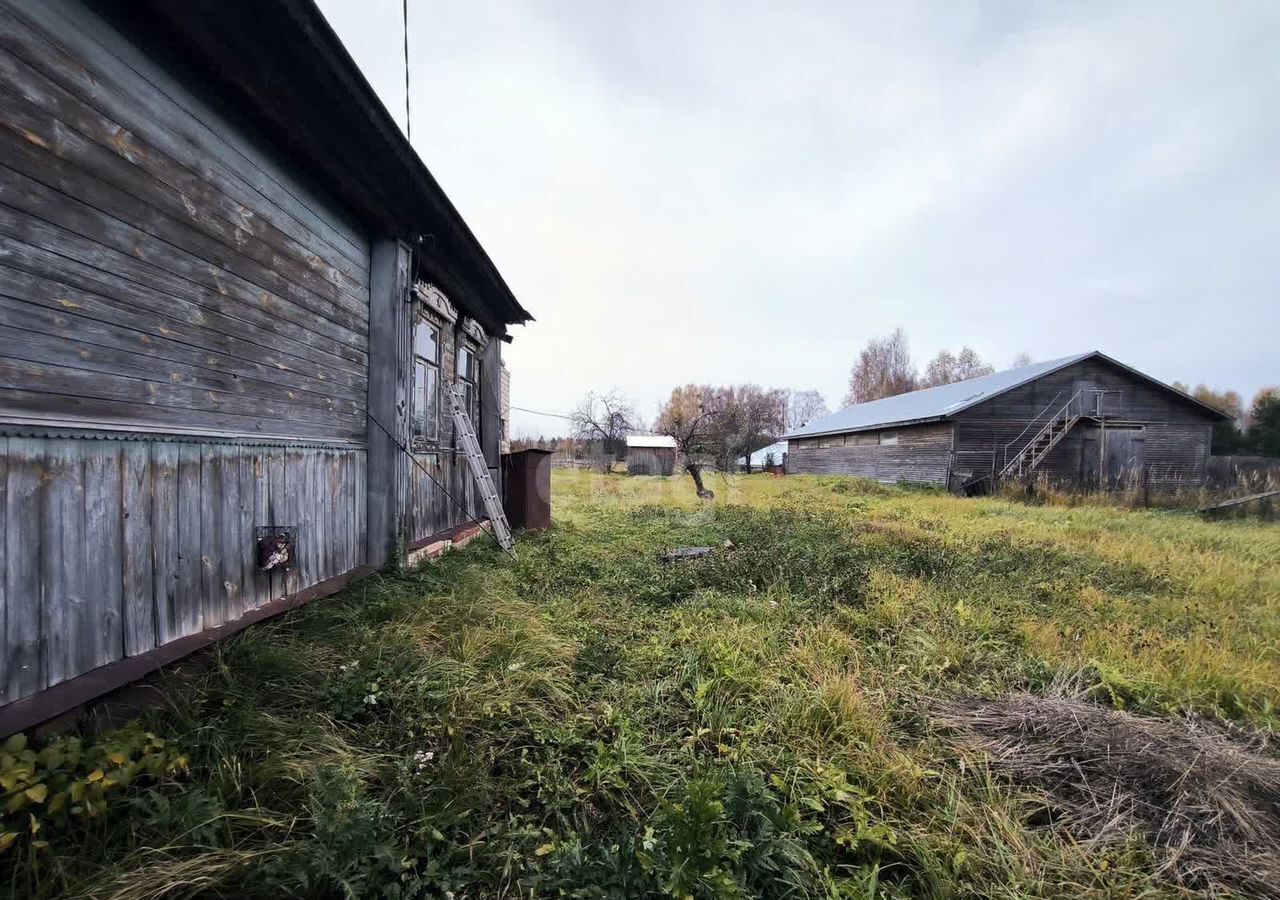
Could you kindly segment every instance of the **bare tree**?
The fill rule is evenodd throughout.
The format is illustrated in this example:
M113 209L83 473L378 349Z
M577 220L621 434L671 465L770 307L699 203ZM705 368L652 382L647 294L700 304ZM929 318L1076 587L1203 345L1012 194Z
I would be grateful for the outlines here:
M786 430L787 408L787 392L779 389L765 389L753 384L715 388L720 414L713 424L718 448L716 460L722 471L731 471L739 458L778 439Z
M1032 364L1033 360L1030 354L1024 351L1017 353L1012 362L1011 368L1020 368L1028 366Z
M957 365L956 357L947 349L943 349L932 359L927 363L921 383L921 387L932 387L951 383L960 379L955 376Z
M790 390L787 405L787 430L794 430L802 427L809 422L822 417L829 413L823 396L818 390Z
M714 499L714 493L705 489L701 476L702 465L699 458L706 455L714 446L714 427L719 411L713 388L690 384L673 389L670 399L660 409L654 427L655 432L673 437L685 462L685 467L694 481L699 498Z
M916 371L909 352L907 334L899 327L888 337L872 338L861 352L858 361L851 370L848 393L845 402L849 405L871 401L908 392L916 389L918 380Z
M957 356L947 349L942 350L927 364L921 387L933 387L962 381L991 374L995 371L993 367L983 362L980 356L971 347L963 346Z
M576 439L591 442L599 441L602 447L601 462L604 471L609 471L614 463L624 457L626 435L633 430L636 414L630 403L616 388L604 393L589 392L570 416Z

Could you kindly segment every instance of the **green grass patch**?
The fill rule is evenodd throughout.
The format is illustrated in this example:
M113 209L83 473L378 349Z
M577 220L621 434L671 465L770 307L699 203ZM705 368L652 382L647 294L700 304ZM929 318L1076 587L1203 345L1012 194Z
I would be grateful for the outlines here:
M1280 527L1240 522L1209 524L1180 513L969 500L836 478L712 478L717 504L700 505L687 481L556 472L556 528L520 540L517 562L480 543L413 572L374 578L218 645L208 664L168 683L168 705L139 725L122 766L157 751L166 762L99 793L94 816L42 815L35 833L21 808L5 814L0 831L15 834L0 857L1 891L16 897L706 897L1183 896L1155 877L1156 857L1138 831L1124 844L1089 845L1055 829L1040 796L1011 787L934 727L930 703L1019 691L1037 694L1072 678L1098 703L1162 717L1191 711L1264 733L1275 729L1280 663ZM715 546L710 557L663 564L666 547ZM51 773L58 786L86 775Z

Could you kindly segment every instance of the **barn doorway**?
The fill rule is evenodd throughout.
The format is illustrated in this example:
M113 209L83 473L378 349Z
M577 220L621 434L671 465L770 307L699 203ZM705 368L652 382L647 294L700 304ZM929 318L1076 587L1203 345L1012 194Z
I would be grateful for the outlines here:
M1109 490L1140 484L1146 465L1144 426L1108 425L1101 427L1095 425L1084 428L1081 437L1081 460L1080 479L1082 488Z
M1115 488L1139 484L1146 466L1145 451L1145 428L1141 426L1107 426L1102 431L1104 449L1102 456L1103 475L1109 488Z

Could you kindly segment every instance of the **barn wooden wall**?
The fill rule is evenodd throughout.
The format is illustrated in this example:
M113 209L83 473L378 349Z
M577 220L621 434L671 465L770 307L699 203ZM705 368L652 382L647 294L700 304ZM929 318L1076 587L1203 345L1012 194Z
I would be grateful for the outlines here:
M1019 437L1030 420L1043 412L1050 403L1060 406L1070 398L1081 380L1093 381L1099 389L1120 392L1106 397L1105 412L1109 423L1143 425L1146 459L1151 484L1163 486L1199 485L1203 480L1211 442L1212 417L1198 407L1100 360L1092 359L1059 370L959 414L956 419L954 472L990 473L993 451L1002 460L1004 446L1017 438L1022 442L1033 436L1036 427ZM1082 454L1088 440L1096 438L1096 428L1077 426L1049 455L1036 471L1059 483L1079 481L1082 473Z
M898 443L891 445L878 444L878 432L864 432L854 435L841 435L826 439L812 438L790 441L787 459L787 472L794 474L849 474L882 481L935 485L946 485L951 448L951 423L938 423L890 429L898 434ZM839 446L819 446L834 442L844 442Z
M0 703L10 702L95 668L237 618L268 601L354 569L364 563L365 457L363 449L169 441L0 436L0 614L4 647L0 657ZM256 568L254 527L268 524L299 525L297 566L286 572L263 573Z
M286 173L267 151L74 2L0 1L0 273L0 419L174 431L363 441L367 384L369 251L367 239L320 195Z

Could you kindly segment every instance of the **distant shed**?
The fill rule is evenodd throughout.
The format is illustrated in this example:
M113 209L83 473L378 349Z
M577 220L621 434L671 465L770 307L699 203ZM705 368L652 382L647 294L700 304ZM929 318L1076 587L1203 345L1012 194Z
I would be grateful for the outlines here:
M674 473L677 450L675 439L666 435L628 435L627 440L626 464L628 475L657 475L670 476Z

